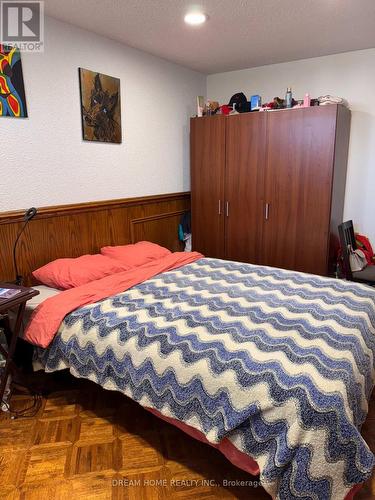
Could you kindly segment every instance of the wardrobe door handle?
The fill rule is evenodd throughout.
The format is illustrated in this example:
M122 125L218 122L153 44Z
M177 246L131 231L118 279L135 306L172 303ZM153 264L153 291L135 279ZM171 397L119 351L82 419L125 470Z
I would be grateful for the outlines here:
M269 207L270 207L269 203L266 203L265 206L265 220L269 220Z
M218 215L222 215L221 208L221 201L219 198L218 205Z
M226 217L229 217L229 203L227 200L226 205Z

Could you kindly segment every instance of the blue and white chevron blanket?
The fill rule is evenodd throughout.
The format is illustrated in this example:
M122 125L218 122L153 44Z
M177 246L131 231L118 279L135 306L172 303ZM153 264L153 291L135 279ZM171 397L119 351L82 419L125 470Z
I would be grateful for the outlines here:
M236 448L252 457L259 464L261 484L274 497L281 499L343 500L353 486L370 478L375 459L360 433L360 428L366 417L369 399L374 385L375 323L375 290L359 284L277 269L214 259L203 258L193 263L159 275L120 294L81 308L67 315L50 347L40 352L45 369L49 371L67 368L76 376L93 380L105 388L120 391L141 404L198 429L214 444L227 437Z

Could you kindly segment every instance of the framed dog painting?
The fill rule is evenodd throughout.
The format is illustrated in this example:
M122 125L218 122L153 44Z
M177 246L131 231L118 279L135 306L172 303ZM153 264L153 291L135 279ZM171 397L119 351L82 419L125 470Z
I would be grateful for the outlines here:
M81 68L79 68L81 103L82 127L83 139L89 141L93 141L115 143L121 143L122 138L121 123L120 82L118 78L113 77Z

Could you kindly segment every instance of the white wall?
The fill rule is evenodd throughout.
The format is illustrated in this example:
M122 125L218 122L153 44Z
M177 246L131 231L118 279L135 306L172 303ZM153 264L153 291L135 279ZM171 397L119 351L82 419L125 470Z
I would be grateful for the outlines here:
M242 90L248 97L254 94L262 94L263 102L270 101L276 96L284 97L287 86L292 86L295 98L302 98L307 91L314 97L326 94L331 94L344 97L349 101L352 112L352 121L347 180L344 215L344 219L353 219L357 229L367 234L375 246L375 49L365 50L249 69L218 74L208 76L207 85L207 96L222 103L227 102L234 93Z
M44 54L22 54L28 113L28 119L0 118L0 211L24 208L33 205L42 206L189 190L189 117L195 113L195 97L202 94L225 103L237 90L249 95L260 93L265 101L283 95L287 86L292 86L295 97L302 97L306 91L315 96L328 93L347 97L352 110L352 124L344 218L353 218L359 230L368 234L375 244L375 49L354 52L219 74L205 76L105 38L47 17ZM96 143L82 141L78 67L82 67L121 78L121 94L123 141L121 145Z
M46 18L44 54L22 54L22 58L28 113L28 119L20 119L0 117L0 212L32 206L41 206L173 192L189 190L189 117L195 113L196 96L205 94L206 76L145 53L50 18ZM82 141L78 66L121 78L121 96L123 141L121 145L96 143Z

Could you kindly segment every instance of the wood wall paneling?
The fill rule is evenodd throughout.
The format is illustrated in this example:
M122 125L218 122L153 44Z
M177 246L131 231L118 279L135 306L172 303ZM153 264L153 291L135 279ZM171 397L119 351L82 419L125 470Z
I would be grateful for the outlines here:
M148 240L166 247L173 251L181 251L181 242L176 237L176 231L180 221L181 217L185 210L179 210L174 212L163 213L146 217L131 220L131 241L134 243L138 241Z
M175 193L171 194L113 200L38 208L38 214L29 224L18 245L17 259L20 273L26 278L25 284L32 284L31 271L55 259L65 257L75 257L89 253L98 253L102 246L127 244L145 239L162 245L174 251L183 249L178 240L178 225L181 214L190 208L190 193ZM0 240L1 244L0 261L0 281L14 280L12 252L14 242L18 232L22 226L24 211L0 212Z

